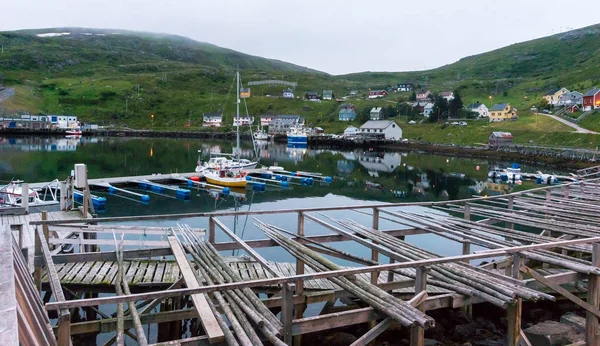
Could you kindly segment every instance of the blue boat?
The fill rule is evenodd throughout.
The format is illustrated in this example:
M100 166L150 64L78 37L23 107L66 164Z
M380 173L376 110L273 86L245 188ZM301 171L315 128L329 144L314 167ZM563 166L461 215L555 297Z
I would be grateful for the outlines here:
M309 130L304 127L304 126L297 124L291 126L287 133L287 137L288 147L291 146L303 145L306 146L308 142L308 138Z

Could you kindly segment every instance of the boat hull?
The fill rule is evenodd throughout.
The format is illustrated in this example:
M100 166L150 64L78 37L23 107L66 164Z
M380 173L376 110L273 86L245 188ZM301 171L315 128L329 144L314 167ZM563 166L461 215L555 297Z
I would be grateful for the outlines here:
M212 176L205 176L206 181L211 184L225 187L238 188L245 188L247 183L247 181L243 178L224 178Z
M288 145L289 144L307 144L307 136L288 135L287 138Z

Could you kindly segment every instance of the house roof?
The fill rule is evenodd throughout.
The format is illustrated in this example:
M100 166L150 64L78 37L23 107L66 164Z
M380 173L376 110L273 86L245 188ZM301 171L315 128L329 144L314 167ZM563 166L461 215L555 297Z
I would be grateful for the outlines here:
M491 136L493 137L502 138L513 138L512 134L509 132L492 132Z
M553 88L555 89L551 89L543 96L548 96L556 94L556 93L562 89L563 88Z
M323 94L331 94L334 92L331 90L323 90Z
M423 94L430 93L430 91L428 90L422 90L417 93L418 94Z
M240 92L250 92L250 88L240 88Z
M470 104L465 107L467 109L476 109L483 105L483 104L478 102L476 103Z
M441 96L444 97L452 96L453 94L453 92L449 91L443 91L445 92L441 92Z
M202 117L222 117L222 113L203 113Z
M361 125L361 129L365 128L372 129L384 129L388 127L395 122L391 120L370 120Z
M426 109L433 109L434 105L433 103L428 103L423 107Z
M380 112L382 109L382 107L375 107L371 109L371 112Z
M339 114L344 114L348 113L352 114L356 114L355 110L352 108L341 108L339 112Z
M312 96L316 96L318 95L316 91L309 91L305 94Z
M600 88L594 87L585 94L583 95L584 97L589 96L593 96L600 92Z
M496 104L491 107L493 108L490 108L490 111L500 111L505 109L508 105L507 103L502 103L504 104Z
M398 86L402 85L407 86L411 86L414 84L407 82L403 82L405 83L398 83Z
M386 92L388 91L381 89L377 90L371 90L370 93L380 93L384 92L388 93Z
M294 92L290 89L286 89L282 92L287 93L292 93Z

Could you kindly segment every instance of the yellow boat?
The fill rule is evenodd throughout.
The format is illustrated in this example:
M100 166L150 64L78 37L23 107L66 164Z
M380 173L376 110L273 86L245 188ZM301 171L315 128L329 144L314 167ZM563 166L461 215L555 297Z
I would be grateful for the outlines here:
M231 171L222 171L210 172L205 173L205 178L208 183L215 185L234 188L245 188L247 183L245 175L240 173L233 175Z

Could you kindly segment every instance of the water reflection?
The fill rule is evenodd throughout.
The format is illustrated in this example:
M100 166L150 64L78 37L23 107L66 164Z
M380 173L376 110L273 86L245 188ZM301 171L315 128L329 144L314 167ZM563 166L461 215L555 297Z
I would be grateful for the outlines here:
M279 165L290 171L320 172L325 175L334 177L333 183L325 186L283 188L276 186L269 187L266 193L257 194L253 199L261 201L283 200L294 198L322 197L328 194L334 194L362 200L398 202L437 200L468 198L474 195L491 195L527 189L535 186L535 182L527 181L520 185L509 184L498 180L488 180L488 171L494 167L507 167L513 163L430 155L419 153L401 153L388 151L358 150L339 151L301 148L289 148L284 144L261 142L254 147L251 142L242 142L241 156L245 158L258 157L263 165ZM192 139L132 138L46 138L25 137L21 138L0 138L0 149L4 153L0 159L0 180L21 179L28 182L49 181L66 177L76 163L87 163L90 178L141 175L156 173L189 172L194 169L199 149L204 157L212 153L232 153L232 141L219 141ZM541 168L536 166L522 166L524 172L534 172ZM216 205L228 205L222 198ZM189 210L198 210L191 202ZM174 208L187 208L179 205ZM165 210L153 210L160 213Z

